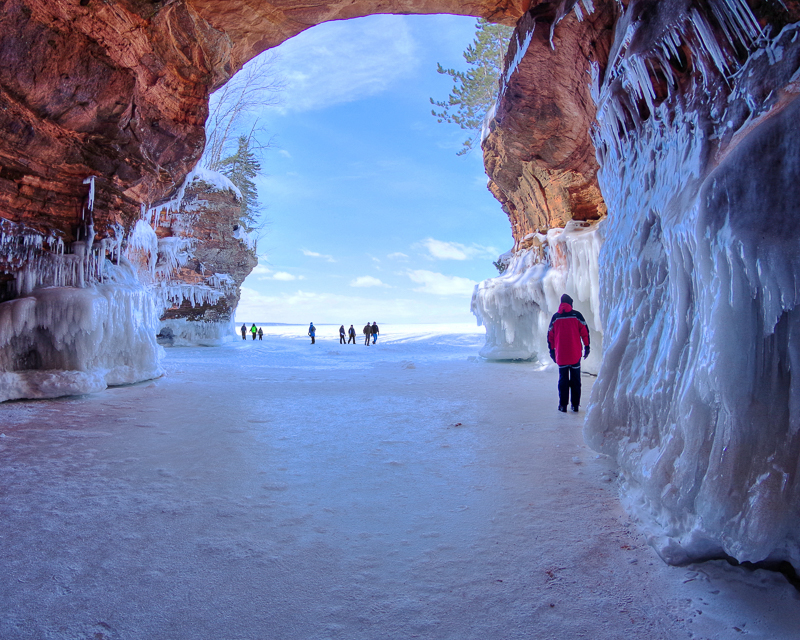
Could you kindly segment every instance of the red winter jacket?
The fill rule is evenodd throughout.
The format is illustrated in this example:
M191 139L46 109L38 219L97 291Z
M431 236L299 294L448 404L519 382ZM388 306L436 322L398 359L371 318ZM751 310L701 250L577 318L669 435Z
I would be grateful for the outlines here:
M589 347L590 342L587 324L581 313L574 310L569 303L561 303L557 313L553 315L549 326L547 338L551 355L559 366L567 366L579 364L583 353L583 346Z

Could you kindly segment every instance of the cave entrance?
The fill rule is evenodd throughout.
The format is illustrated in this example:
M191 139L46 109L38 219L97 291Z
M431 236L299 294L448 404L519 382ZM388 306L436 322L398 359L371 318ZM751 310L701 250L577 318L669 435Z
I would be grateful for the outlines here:
M476 18L446 15L426 16L379 15L317 25L269 52L272 70L286 82L280 103L257 113L272 147L262 156L263 175L255 180L269 225L259 241L259 265L245 282L236 322L342 323L360 328L366 322L475 322L468 308L475 283L498 274L492 262L512 244L507 217L488 190L480 148L463 157L455 156L465 138L472 134L453 125L437 123L428 98L446 99L453 82L436 71L436 65L465 69L462 53L474 38Z

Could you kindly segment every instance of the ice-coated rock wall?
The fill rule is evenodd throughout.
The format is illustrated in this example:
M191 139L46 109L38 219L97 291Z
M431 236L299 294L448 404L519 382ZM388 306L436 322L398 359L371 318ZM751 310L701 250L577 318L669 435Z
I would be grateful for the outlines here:
M599 288L598 257L602 241L601 223L594 223L571 221L562 229L552 229L545 234L534 234L525 241L529 248L510 253L502 260L506 267L502 274L477 284L472 299L471 309L480 324L486 326L486 343L480 352L480 356L496 360L521 359L538 359L544 363L550 363L547 345L547 332L552 315L558 310L561 295L566 292L574 299L576 309L583 314L589 326L593 352L583 365L587 371L596 372L599 366L602 349L602 326L599 319Z
M37 288L26 295L0 304L0 401L24 398L46 398L99 391L109 386L137 382L163 375L161 363L163 350L154 339L158 316L152 295L140 284L126 259L122 258L120 266L105 260L102 280L82 286L53 286Z
M187 178L182 188L171 203L156 208L152 213L153 235L157 240L156 253L164 268L151 270L150 277L163 310L158 333L159 342L168 346L218 345L231 339L235 332L233 322L240 295L240 285L257 264L255 231L248 233L241 224L241 193L224 175L198 167Z
M600 301L605 351L584 429L588 444L617 458L623 473L623 500L651 535L651 543L667 562L678 563L726 554L742 561L787 560L800 569L800 278L800 36L800 26L771 23L740 0L710 0L704 3L631 1L618 24L608 68L596 69L594 94L598 111L595 142L601 167L598 179L609 211L600 258ZM789 15L777 5L769 9L776 15Z
M108 386L138 382L163 375L163 351L155 336L168 332L168 344L218 344L233 334L231 323L242 281L256 263L254 244L236 223L240 214L238 189L221 174L199 169L191 173L172 201L149 211L142 207L142 216L127 233L121 226L115 229L115 237L96 241L93 226L93 180L88 180L89 195L80 239L67 248L58 233L48 236L9 221L0 221L0 267L8 274L0 310L0 401L24 398L43 398L100 391Z

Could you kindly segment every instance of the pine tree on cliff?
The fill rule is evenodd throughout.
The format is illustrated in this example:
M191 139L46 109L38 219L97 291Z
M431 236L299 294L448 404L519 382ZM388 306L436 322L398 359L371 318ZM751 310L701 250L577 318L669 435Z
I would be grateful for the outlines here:
M219 171L225 175L238 187L242 194L242 210L241 221L246 230L249 231L255 228L260 207L256 185L253 180L261 171L261 167L252 148L250 137L242 135L238 137L238 147L235 153L219 162Z
M470 151L479 138L484 117L494 103L498 90L498 83L509 41L513 29L502 25L492 24L482 18L476 22L475 38L463 53L463 57L470 68L465 72L444 68L437 62L437 72L451 77L455 85L447 101L435 101L430 97L431 103L442 111L431 110L439 123L447 123L458 124L461 128L472 132L472 137L466 140L457 155L463 155Z

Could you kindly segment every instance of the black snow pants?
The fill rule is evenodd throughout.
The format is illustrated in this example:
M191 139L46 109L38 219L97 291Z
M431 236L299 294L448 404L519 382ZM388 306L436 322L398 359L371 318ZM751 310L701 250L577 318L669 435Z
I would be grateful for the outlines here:
M340 334L340 344L345 344L345 336L344 334Z
M351 341L354 344L356 344L355 334L353 334L349 336L349 338L347 344L350 344Z
M559 366L559 373L558 389L559 395L559 405L566 408L569 403L571 391L571 405L579 408L581 395L580 364L568 366Z

